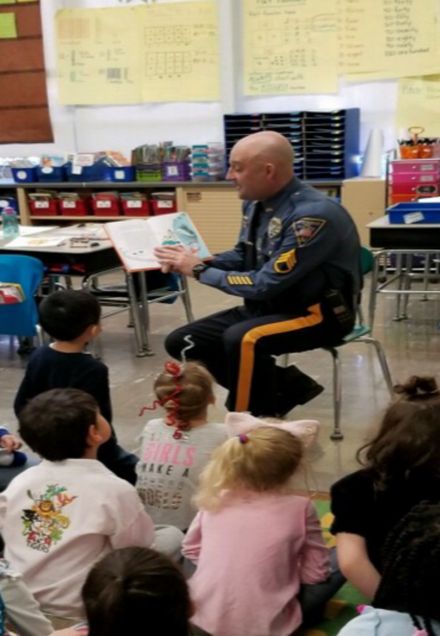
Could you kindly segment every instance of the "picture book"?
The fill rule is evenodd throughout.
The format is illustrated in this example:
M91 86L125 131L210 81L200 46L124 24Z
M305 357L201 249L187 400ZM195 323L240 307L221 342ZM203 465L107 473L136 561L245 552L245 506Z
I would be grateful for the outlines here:
M190 250L194 250L200 259L210 258L211 254L199 233L188 215L184 212L178 212L143 218L105 223L106 230L111 241L121 260L126 271L133 272L161 268L154 256L154 248L161 245L180 245Z

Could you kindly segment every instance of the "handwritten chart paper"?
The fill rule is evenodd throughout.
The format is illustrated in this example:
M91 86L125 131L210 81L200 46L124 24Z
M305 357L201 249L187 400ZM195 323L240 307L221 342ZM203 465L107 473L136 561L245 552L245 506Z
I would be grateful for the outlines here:
M59 11L56 16L56 27L59 91L59 101L64 104L126 104L141 102L140 79L140 67L137 32L137 17L133 8L107 8L105 9L68 9Z
M338 39L339 69L341 74L360 73L380 68L383 60L383 53L378 46L372 46L372 42L376 43L377 33L380 26L379 16L382 6L382 0L368 0L368 4L363 0L337 0L338 26Z
M398 97L396 119L396 125L398 129L406 129L412 126L421 126L425 129L423 135L431 136L435 137L440 136L440 74L422 77L411 77L400 79L398 89Z
M207 2L188 2L177 4L157 4L137 8L142 31L141 51L142 59L142 101L147 102L174 101L214 101L220 98L219 53L217 11L214 1Z
M331 93L337 92L337 37L338 27L336 11L336 0L285 0L281 3L277 0L244 0L244 92L248 95Z
M203 2L192 2L117 8L60 10L56 17L57 53L60 102L66 104L129 104L145 102L219 100L220 90L217 14L215 2L211 0Z
M369 0L365 26L371 35L370 48L371 56L369 61L365 57L363 64L347 79L358 81L430 74L438 72L440 65L440 31L438 21L437 0L405 0L382 0L377 4L376 0ZM371 7L370 3L374 2L375 6Z

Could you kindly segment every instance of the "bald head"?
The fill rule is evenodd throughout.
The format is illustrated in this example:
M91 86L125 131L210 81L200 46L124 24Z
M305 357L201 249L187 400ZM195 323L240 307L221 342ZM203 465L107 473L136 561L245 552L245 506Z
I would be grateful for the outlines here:
M264 200L274 195L284 187L293 178L293 166L294 154L293 149L288 140L282 135L274 131L261 131L242 138L233 147L230 156L230 166L227 177L234 180L237 186L240 198L247 199Z
M267 161L270 161L280 166L286 166L291 173L293 169L294 152L292 147L288 140L282 135L274 131L267 130L254 133L243 138L236 143L234 147L248 153L248 156L259 157Z

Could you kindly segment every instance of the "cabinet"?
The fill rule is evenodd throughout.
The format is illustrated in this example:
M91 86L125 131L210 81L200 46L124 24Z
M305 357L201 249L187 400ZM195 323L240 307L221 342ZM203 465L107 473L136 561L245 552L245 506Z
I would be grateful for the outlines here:
M386 187L384 179L368 178L355 178L344 180L342 184L341 199L342 205L349 211L357 227L360 237L362 245L369 246L369 232L367 224L384 215L386 204Z
M14 193L17 199L21 224L26 225L37 223L59 224L64 222L101 221L109 221L132 218L127 215L116 216L94 215L81 216L57 215L33 215L30 208L28 194L39 190L50 190L58 192L78 192L84 195L112 190L122 192L140 191L150 197L152 192L175 192L177 209L188 213L203 237L210 251L214 253L229 249L235 244L241 222L241 203L233 184L227 181L217 182L94 182L79 183L68 182L44 184L38 183L15 184L4 186L7 191ZM338 180L308 182L330 196L339 198L342 181Z

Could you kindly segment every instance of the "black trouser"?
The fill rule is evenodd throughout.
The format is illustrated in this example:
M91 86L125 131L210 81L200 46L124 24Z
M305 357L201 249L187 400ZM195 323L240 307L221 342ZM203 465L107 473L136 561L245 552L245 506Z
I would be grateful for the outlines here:
M186 335L191 334L195 345L188 353L189 358L203 362L221 385L229 390L226 406L231 411L249 411L257 415L271 415L277 412L275 400L277 389L277 368L273 356L309 350L316 348L338 344L350 328L342 329L329 306L324 301L297 313L283 313L260 316L256 316L244 307L238 307L217 313L189 324L174 331L166 338L165 346L169 354L180 360L182 349L188 344L183 340Z

